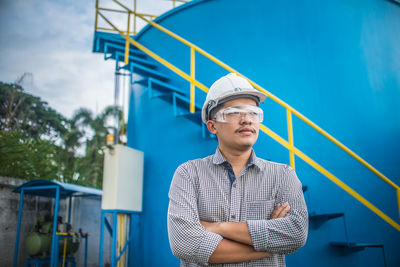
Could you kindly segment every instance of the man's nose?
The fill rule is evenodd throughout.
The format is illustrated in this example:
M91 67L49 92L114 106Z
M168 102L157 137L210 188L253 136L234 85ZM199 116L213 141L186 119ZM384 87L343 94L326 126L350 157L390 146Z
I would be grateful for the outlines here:
M244 112L244 113L239 114L241 115L240 123L243 124L251 124L252 122L251 118L250 118L249 114Z

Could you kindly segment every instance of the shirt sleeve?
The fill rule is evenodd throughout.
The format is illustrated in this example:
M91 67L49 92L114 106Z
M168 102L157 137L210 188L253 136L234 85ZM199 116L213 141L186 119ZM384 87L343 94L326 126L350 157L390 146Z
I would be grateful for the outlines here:
M195 191L195 184L182 164L175 172L171 185L169 193L169 203L167 220L169 240L172 252L177 257L184 260L197 263L201 265L207 265L210 257L222 239L222 236L207 231L200 223L197 205L197 199Z
M292 253L304 245L306 241L308 233L308 214L305 202L301 183L297 177L294 170L288 166L283 169L282 176L279 178L281 182L276 199L276 203L281 203L288 202L291 208L287 216L283 218L268 220L248 220L247 222L254 247L256 251L266 251L279 254L287 254Z

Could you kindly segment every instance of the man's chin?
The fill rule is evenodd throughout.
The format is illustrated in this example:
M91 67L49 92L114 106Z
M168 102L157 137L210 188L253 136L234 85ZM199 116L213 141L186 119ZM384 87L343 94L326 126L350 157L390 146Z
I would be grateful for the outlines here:
M251 149L254 144L253 142L247 142L249 143L244 143L240 144L240 146L239 150L243 151L247 151L247 150Z

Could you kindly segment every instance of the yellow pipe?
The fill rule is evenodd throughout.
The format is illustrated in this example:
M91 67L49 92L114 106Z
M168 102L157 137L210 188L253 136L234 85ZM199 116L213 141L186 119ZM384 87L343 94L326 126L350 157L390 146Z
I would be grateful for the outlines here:
M202 90L206 92L208 92L208 88L204 85L196 80L191 78L191 77L181 70L170 63L153 52L147 48L136 41L129 37L129 42L153 58L173 71L188 81L193 83ZM100 12L98 12L101 17L108 23L109 23L112 28L120 34L120 35L125 36L123 32L121 31L110 21Z
M125 56L124 60L126 65L129 64L129 52L130 48L129 37L130 19L130 13L132 12L128 12L127 27L126 37L125 46Z
M126 225L125 221L126 217L126 214L123 214L122 219L122 231L121 235L122 239L121 246L121 253L126 242ZM126 253L124 253L121 257L121 267L123 267L125 264L125 257Z
M119 13L128 13L128 11L121 10L115 9L105 8L99 7L97 8L98 10L107 11Z
M117 226L118 224L117 229L117 259L120 255L120 251L121 251L120 247L121 233L121 226L120 215L118 212L117 221ZM117 262L117 267L120 267L120 261Z
M126 6L124 5L120 2L116 0L112 0L123 8L128 11L132 11L131 12L133 11L131 10ZM134 0L134 8L136 8L136 0Z
M195 51L192 47L190 50L190 69L191 77L194 81L195 79ZM190 112L193 113L195 112L195 87L193 83L191 81L190 86Z
M118 256L121 256L120 259L117 264L118 267L122 267L124 262L124 255L121 255L122 250L125 242L124 241L125 231L124 214L120 213L118 215Z
M121 135L124 135L125 133L125 125L124 116L124 112L122 109L121 114ZM123 104L124 106L124 103Z
M289 109L287 109L287 120L288 138L290 147L289 152L290 164L293 169L295 169L295 168L294 148L293 131L292 118L291 113Z
M196 80L191 78L191 77L184 72L156 54L142 45L136 41L130 38L129 41L134 45L143 51L156 60L170 69L188 81L192 83L203 91L208 92L208 88L204 85Z
M308 124L327 138L358 161L370 170L383 180L394 188L398 190L400 189L400 187L393 182L368 163L363 159L356 154L351 150L336 139L307 118L298 112L293 109L292 108L292 112L301 119Z
M158 16L157 15L142 13L137 13L137 15L145 16L154 18Z
M307 156L298 149L294 147L294 150L297 156L298 156L325 176L333 182L351 195L364 205L375 213L380 217L390 224L392 226L399 231L400 231L400 225L384 213L363 197L331 173L325 169L320 165Z
M101 27L97 27L97 30L111 31L114 32L116 31L113 29Z
M64 238L64 243L63 254L63 258L62 267L66 266L65 265L66 253L67 242L67 238Z
M202 90L207 93L208 92L208 88L204 85L196 80L192 78L184 72L170 63L153 52L136 41L129 37L129 42L131 43L153 58L173 71ZM127 36L121 31L109 20L100 12L97 13L117 32L122 36Z
M359 201L392 226L400 232L400 225L393 220L388 216L372 204L351 188L340 180L335 176L320 165L307 156L297 148L293 147L294 153L306 162L325 176L341 188ZM289 149L290 145L288 142L271 130L264 125L260 124L260 129L265 133L284 146ZM400 196L400 194L398 191L398 200ZM400 207L400 201L399 204Z
M259 129L271 137L276 141L280 143L282 145L288 149L290 148L290 144L284 139L267 127L265 125L261 124L260 123Z
M399 213L399 218L400 216L400 190L398 189L396 190L397 194L398 205Z

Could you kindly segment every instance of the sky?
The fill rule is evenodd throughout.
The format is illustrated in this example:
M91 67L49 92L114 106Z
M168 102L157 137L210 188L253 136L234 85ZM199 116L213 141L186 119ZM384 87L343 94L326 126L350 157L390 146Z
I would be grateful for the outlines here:
M114 80L115 62L111 60L105 61L102 54L92 53L95 15L95 0L77 1L73 0L0 0L0 81L9 83L14 82L24 73L29 73L22 84L27 92L40 97L56 110L65 116L70 118L77 109L83 107L88 108L96 114L100 113L105 107L114 103ZM160 15L172 7L172 2L167 0L137 0L137 7L140 12ZM100 0L100 6L118 8L111 1ZM122 2L128 6L133 7L133 0Z

